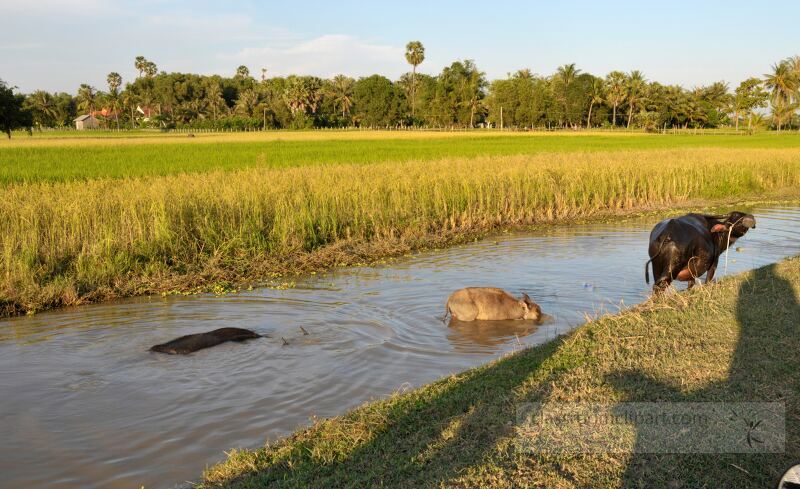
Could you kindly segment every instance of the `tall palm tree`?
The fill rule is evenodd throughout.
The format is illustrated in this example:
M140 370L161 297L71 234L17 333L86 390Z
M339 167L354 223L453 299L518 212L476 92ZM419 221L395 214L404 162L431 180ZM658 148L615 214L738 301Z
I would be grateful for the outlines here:
M148 61L147 61L144 67L144 72L147 77L150 78L154 77L158 72L157 66L154 62Z
M591 128L591 121L592 111L595 104L603 103L604 100L605 88L603 80L599 78L593 78L589 93L590 102L587 120L587 129Z
M784 60L772 66L772 73L764 74L764 85L770 92L772 100L778 100L786 102L792 98L798 87L798 77L792 66L788 60Z
M107 77L107 82L109 87L109 91L116 91L120 87L122 82L122 78L119 74L115 72L110 72Z
M250 72L246 65L241 65L237 68L235 76L241 78L246 78L250 76Z
M575 79L580 72L575 63L571 63L558 67L555 77L560 87L560 97L563 103L565 118L565 122L571 122L570 113L570 108L568 105L568 91L570 86L575 80Z
M475 116L478 111L483 111L484 107L482 103L483 90L486 85L485 74L479 71L476 66L467 60L465 64L468 74L465 80L464 86L465 94L463 103L470 109L470 114L469 127L473 129L474 125Z
M117 128L118 130L120 129L119 120L119 112L118 114L120 103L119 88L122 82L122 78L117 72L110 72L107 77L107 81L109 89L107 100L110 108L114 114Z
M611 104L613 109L612 122L613 126L616 127L616 120L617 108L625 101L627 94L625 83L626 78L624 73L619 71L612 71L607 75L605 84L606 88L606 101Z
M411 41L406 46L406 51L405 56L407 61L412 67L412 81L411 85L412 103L412 117L415 117L416 93L416 68L425 60L425 50L423 44L418 41Z
M214 120L217 120L218 116L219 110L225 107L225 101L222 95L222 90L218 82L210 79L205 89L205 99L212 111Z
M139 73L138 77L141 78L144 72L148 62L144 56L137 56L135 59L135 67Z
M770 105L772 106L773 120L775 122L777 130L780 131L783 124L790 119L794 112L796 105L791 102L798 99L798 90L800 90L800 73L795 68L795 59L786 59L772 66L772 73L765 74L764 85L770 92Z
M630 128L633 112L636 105L643 102L646 86L646 80L643 74L638 70L633 70L627 78L625 84L627 91L626 97L628 102L629 109L628 113L627 128Z

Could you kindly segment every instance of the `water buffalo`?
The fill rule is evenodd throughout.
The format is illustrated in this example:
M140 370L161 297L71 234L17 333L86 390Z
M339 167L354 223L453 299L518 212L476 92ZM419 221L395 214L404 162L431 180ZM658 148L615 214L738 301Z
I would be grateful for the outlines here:
M443 320L450 314L453 319L461 321L488 320L515 320L520 319L539 320L541 316L541 308L531 300L527 294L523 294L523 299L517 299L500 288L470 287L455 291L448 299L446 306L446 310Z
M707 273L706 284L713 279L720 255L739 238L745 235L748 230L757 226L753 215L735 211L725 216L690 214L676 218L663 220L654 227L650 235L649 250L650 259L645 266L645 278L649 285L649 274L648 265L652 262L654 281L653 290L657 292L666 288L673 280L688 281L689 289L694 285L695 279Z
M240 328L227 327L204 333L194 334L183 336L163 344L156 345L150 348L150 351L171 354L188 354L202 349L211 347L229 341L241 342L250 339L259 338L263 336L249 330Z

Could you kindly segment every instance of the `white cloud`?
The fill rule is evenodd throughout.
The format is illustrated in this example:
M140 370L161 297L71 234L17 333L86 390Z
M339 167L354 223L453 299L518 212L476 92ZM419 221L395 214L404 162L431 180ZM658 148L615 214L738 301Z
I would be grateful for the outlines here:
M266 66L269 76L283 76L291 74L312 75L327 77L342 73L352 76L363 76L378 73L388 76L396 76L407 70L403 47L370 43L348 35L325 35L308 40L282 47L274 46L244 48L232 56L222 56L221 59L247 65L254 71Z

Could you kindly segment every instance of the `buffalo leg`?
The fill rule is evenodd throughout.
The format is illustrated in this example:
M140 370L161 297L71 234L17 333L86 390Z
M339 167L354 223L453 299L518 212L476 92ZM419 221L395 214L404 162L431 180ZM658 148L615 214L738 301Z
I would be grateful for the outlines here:
M653 288L653 292L656 294L663 292L669 287L671 281L669 277L664 277L655 281Z
M707 272L706 279L705 283L708 284L712 281L717 267L717 263L713 263L709 268Z

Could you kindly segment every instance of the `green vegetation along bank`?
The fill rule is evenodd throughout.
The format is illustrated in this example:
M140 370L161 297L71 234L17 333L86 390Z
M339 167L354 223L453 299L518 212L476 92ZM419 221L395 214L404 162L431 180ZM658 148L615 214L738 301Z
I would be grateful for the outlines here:
M361 164L317 165L288 168L254 168L236 171L118 179L7 184L0 196L0 298L3 314L9 315L117 297L175 291L217 290L249 285L282 274L314 271L333 266L368 261L425 247L449 244L502 229L695 203L758 197L787 189L795 194L800 186L800 149L732 149L692 149L573 152Z
M550 343L522 351L492 363L383 400L368 403L340 417L321 420L285 439L256 450L234 450L225 462L205 470L203 487L255 488L260 487L587 487L596 488L629 487L774 487L781 473L800 459L800 385L798 352L800 343L800 258L794 258L684 293L665 295L617 315L601 317ZM652 402L778 402L786 405L786 447L779 453L646 454L634 452L638 427L633 423L623 426L619 436L607 440L617 453L539 453L518 450L517 407L529 402L586 402L606 404ZM747 426L742 425L742 444Z

